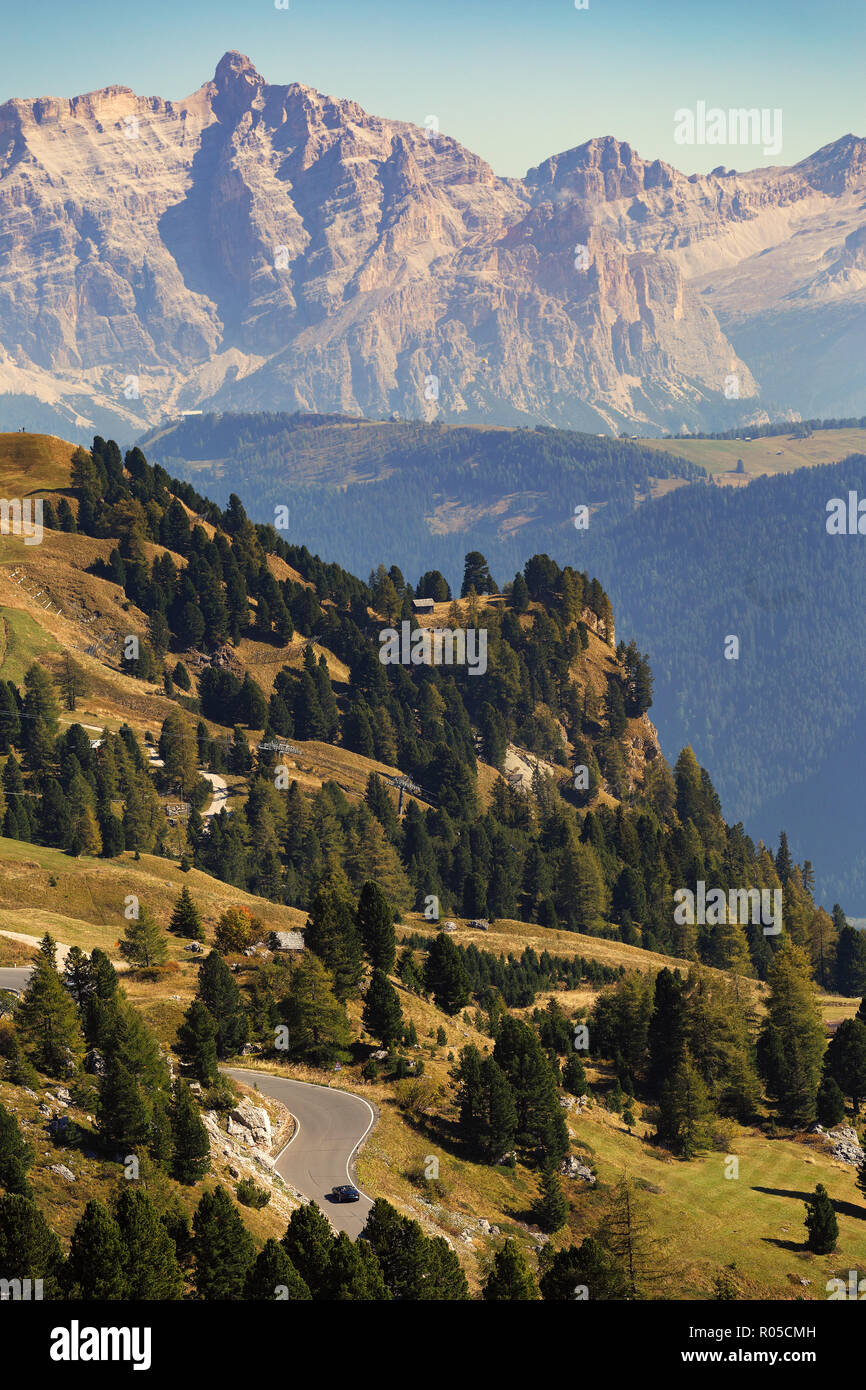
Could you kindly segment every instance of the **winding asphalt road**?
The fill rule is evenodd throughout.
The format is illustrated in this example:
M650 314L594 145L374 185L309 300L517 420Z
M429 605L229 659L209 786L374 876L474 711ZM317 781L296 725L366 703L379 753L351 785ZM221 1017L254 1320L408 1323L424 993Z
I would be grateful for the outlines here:
M277 1156L276 1171L293 1188L316 1201L338 1231L344 1231L352 1238L358 1238L373 1202L365 1194L355 1203L336 1203L328 1198L333 1187L353 1181L352 1172L353 1160L360 1145L374 1123L375 1115L371 1106L357 1095L331 1087L315 1085L251 1069L224 1068L228 1075L279 1101L291 1111L296 1120L295 1135Z
M332 1087L315 1085L251 1069L224 1068L228 1075L279 1101L289 1109L296 1121L294 1136L276 1157L276 1171L291 1187L316 1201L338 1231L345 1231L353 1240L361 1233L372 1203L365 1194L355 1203L336 1203L329 1197L332 1189L347 1182L354 1183L353 1164L358 1149L375 1122L375 1114L369 1103L355 1094ZM31 971L28 967L0 968L0 989L23 991Z

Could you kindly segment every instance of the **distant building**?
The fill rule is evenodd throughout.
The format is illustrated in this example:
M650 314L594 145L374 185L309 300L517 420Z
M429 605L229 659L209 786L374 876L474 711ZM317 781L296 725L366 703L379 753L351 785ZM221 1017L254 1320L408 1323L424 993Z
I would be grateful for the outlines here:
M304 949L304 937L300 931L274 931L270 933L269 942L270 949L274 951L299 951Z
M433 613L435 605L435 600L431 598L420 598L418 599L413 599L412 603L414 611L420 613Z

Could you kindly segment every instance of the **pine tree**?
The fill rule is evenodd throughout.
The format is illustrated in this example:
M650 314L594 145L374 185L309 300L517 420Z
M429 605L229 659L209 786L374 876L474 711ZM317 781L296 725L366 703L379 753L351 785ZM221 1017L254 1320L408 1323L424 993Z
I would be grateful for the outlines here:
M353 1242L345 1232L339 1232L331 1246L323 1293L319 1296L331 1301L388 1301L389 1293L384 1282L381 1267L374 1251L367 1241Z
M513 1093L517 1112L516 1140L519 1146L539 1160L557 1163L567 1154L569 1144L567 1128L561 1108L554 1074L533 1027L507 1014L502 1021L492 1056L504 1073Z
M54 1301L62 1296L63 1255L58 1239L48 1226L43 1215L33 1200L17 1194L9 1193L0 1195L0 1266L6 1279L43 1280L43 1298Z
M546 1165L543 1171L541 1192L533 1208L533 1215L541 1230L548 1234L553 1234L565 1225L568 1217L568 1204L563 1194L559 1175L554 1165Z
M309 1289L313 1299L319 1298L325 1286L331 1248L334 1238L329 1221L314 1200L295 1209L289 1221L287 1229L281 1241L281 1245L298 1274Z
M8 1193L30 1198L32 1194L27 1178L27 1172L33 1161L33 1151L24 1139L16 1118L4 1107L0 1104L0 1184Z
M836 945L836 962L835 966L836 988L847 997L857 997L866 993L866 934L854 928L846 921L839 933Z
M194 1282L198 1299L208 1302L242 1299L247 1276L255 1261L255 1249L252 1239L225 1189L220 1185L213 1191L204 1193L197 1207L193 1221L194 1237Z
M215 950L208 954L201 967L199 977L198 997L207 1007L217 1025L216 1047L218 1056L222 1061L241 1051L248 1038L248 1020L236 981L219 952Z
M540 1288L544 1301L574 1301L589 1297L593 1301L621 1301L634 1296L631 1292L627 1276L616 1256L591 1237L586 1237L579 1247L573 1245L555 1253L540 1279Z
M685 1045L686 1008L682 981L666 967L658 973L655 979L653 1012L650 1020L647 1038L649 1053L649 1080L655 1095L659 1096L682 1058Z
M843 1094L851 1096L855 1116L859 1114L861 1098L866 1094L866 1026L858 1018L842 1020L828 1046L824 1058L824 1069L834 1078Z
M432 994L436 1006L452 1017L469 1002L471 994L468 974L458 947L445 933L439 932L428 949L424 973L425 988Z
M34 1061L38 1068L52 1076L64 1076L74 1071L83 1056L84 1046L75 1006L62 981L56 966L56 944L49 934L42 939L37 960L18 1009L16 1023L22 1037L31 1049Z
M813 1120L825 1043L824 1029L811 978L808 960L802 950L783 936L774 956L768 975L770 990L765 1023L759 1038L758 1051L760 1067L771 1093L778 1098L783 1119L792 1124L805 1125Z
M817 1254L830 1254L835 1249L838 1238L838 1224L833 1204L823 1184L818 1183L814 1195L805 1202L806 1211L805 1224L807 1231L807 1248Z
M165 933L152 916L146 907L142 904L137 918L130 919L123 937L118 946L119 952L131 966L139 968L151 968L164 964L168 958L168 951Z
M243 1297L247 1301L300 1301L309 1301L311 1296L310 1290L293 1265L283 1247L274 1238L269 1238L258 1255L246 1278Z
M205 941L205 935L201 915L190 894L188 888L184 887L175 903L169 925L170 931L179 936L199 941Z
M832 1128L843 1121L845 1116L845 1103L843 1094L837 1082L832 1076L825 1073L818 1090L816 1104L816 1119L824 1128Z
M362 971L362 946L356 923L354 906L347 881L341 873L329 875L319 886L313 898L306 927L305 940L307 947L317 955L331 974L336 998L344 1003L358 994Z
M440 1301L463 1300L468 1297L468 1286L456 1255L442 1238L427 1239L418 1222L403 1216L384 1199L377 1199L371 1208L363 1233L378 1258L386 1286L392 1298L399 1301L422 1299Z
M482 1297L486 1301L529 1301L538 1300L540 1296L538 1285L521 1247L516 1240L509 1238L494 1257L492 1267L483 1287Z
M659 1109L658 1137L676 1153L687 1160L695 1157L708 1143L708 1124L712 1113L707 1088L687 1049L672 1077L663 1089Z
M396 939L392 911L384 894L376 882L367 879L361 888L356 917L357 928L366 953L373 966L388 975L393 971L396 955Z
M373 1037L378 1039L383 1047L389 1047L400 1037L403 1026L403 1017L398 995L385 974L381 969L374 969L366 996L362 1017L363 1025Z
M187 1084L180 1080L175 1083L170 1117L173 1146L172 1174L176 1180L186 1185L194 1185L210 1170L210 1147L209 1138L194 1098Z
M587 1094L588 1086L584 1066L577 1052L572 1051L568 1055L562 1071L562 1086L569 1094L579 1097Z
M68 1297L96 1301L113 1301L125 1299L128 1295L128 1285L125 1270L127 1257L118 1225L105 1206L97 1200L89 1200L73 1232L65 1274Z
M181 1058L190 1069L195 1079L204 1086L212 1086L218 1077L217 1036L217 1025L206 1005L198 999L192 1002L178 1031L177 1040L177 1049Z
M173 1242L158 1216L150 1196L143 1188L127 1183L116 1202L115 1217L125 1251L126 1298L133 1300L180 1300L183 1295L183 1278Z

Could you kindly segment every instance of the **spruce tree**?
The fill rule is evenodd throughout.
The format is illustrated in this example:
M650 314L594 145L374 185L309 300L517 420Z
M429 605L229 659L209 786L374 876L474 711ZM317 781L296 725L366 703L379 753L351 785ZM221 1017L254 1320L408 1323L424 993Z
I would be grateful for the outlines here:
M649 1082L655 1095L660 1096L665 1085L669 1081L682 1058L685 1043L686 1011L683 982L666 967L656 975L654 987L654 1003L647 1036L647 1044L649 1052Z
M48 933L42 940L36 962L17 1012L16 1023L23 1038L30 1047L34 1062L38 1068L52 1076L65 1076L76 1069L85 1051L76 1009L56 967L56 944Z
M403 1018L399 997L382 969L374 969L366 996L362 1017L363 1025L371 1035L380 1041L382 1046L387 1048L400 1037L403 1026Z
M545 1301L577 1301L587 1298L593 1301L620 1301L633 1297L627 1275L616 1255L602 1246L597 1239L587 1236L579 1247L573 1246L557 1251L543 1273L539 1282L542 1296Z
M210 1147L209 1138L194 1098L187 1084L179 1080L175 1083L170 1115L173 1146L172 1176L185 1185L194 1185L210 1170Z
M143 1188L128 1182L117 1199L115 1217L125 1251L126 1297L132 1300L180 1300L183 1295L183 1278L173 1241L160 1220L150 1196Z
M325 1276L324 1292L319 1296L331 1301L389 1301L390 1295L383 1279L382 1269L374 1251L367 1241L353 1242L345 1232L339 1232L331 1245L328 1266Z
M127 1257L118 1225L106 1207L97 1200L89 1200L71 1238L69 1255L64 1274L69 1298L99 1301L112 1301L125 1299L128 1295L128 1284L125 1270Z
M313 898L305 934L305 945L318 956L331 974L335 996L342 1003L358 995L362 972L362 946L356 922L355 908L347 880L341 872L331 874L321 882Z
M273 1238L269 1238L258 1255L246 1278L243 1297L248 1301L309 1301L311 1296L310 1290L293 1265L283 1247Z
M432 994L435 1005L446 1013L453 1016L469 1002L471 997L469 978L459 949L449 936L440 931L434 939L428 950L424 973L425 988Z
M217 1036L217 1025L208 1008L199 998L192 1002L178 1031L177 1040L177 1050L182 1060L190 1069L195 1079L204 1086L212 1086L218 1077Z
M567 1056L562 1073L562 1087L570 1094L578 1097L586 1095L588 1088L585 1070L582 1062L577 1052L572 1050Z
M687 1049L678 1066L662 1092L659 1108L658 1137L677 1154L686 1159L694 1158L709 1142L708 1131L711 1109L707 1087Z
M190 894L188 888L184 887L175 904L168 928L175 934L192 940L205 941L205 936L201 915Z
M533 1209L534 1218L541 1230L548 1234L553 1234L565 1225L568 1217L568 1204L563 1194L559 1175L555 1167L549 1164L543 1169L541 1191Z
M827 1048L824 1059L825 1070L833 1077L844 1094L851 1096L855 1116L859 1114L860 1102L866 1091L866 1025L856 1018L845 1019L840 1023Z
M840 1088L833 1076L825 1073L823 1077L817 1094L816 1107L816 1119L824 1128L831 1128L842 1122L845 1116L845 1104L844 1097Z
M359 898L356 919L358 930L366 953L374 968L382 971L386 975L393 972L396 955L396 939L392 911L384 894L376 882L368 880L363 884Z
M319 1298L325 1286L331 1248L334 1238L330 1223L314 1200L293 1211L281 1244L292 1265L309 1289L313 1299Z
M168 957L168 953L165 934L160 926L155 921L146 907L142 905L139 911L138 917L130 920L118 948L122 956L131 966L139 968L150 968L164 964Z
M554 1074L533 1027L507 1014L502 1021L492 1056L511 1085L517 1112L517 1144L538 1160L558 1163L568 1151L568 1132L561 1108Z
M824 1027L811 978L809 962L802 950L783 936L774 954L768 977L770 991L766 1008L766 1020L759 1037L758 1048L759 1063L770 1092L778 1098L782 1118L791 1124L806 1125L814 1119L816 1097L825 1047Z
M204 1193L197 1207L193 1221L194 1239L194 1282L198 1299L208 1302L242 1299L247 1276L255 1261L255 1248L251 1237L225 1189L220 1185L213 1191Z
M823 1184L818 1183L814 1195L805 1202L806 1211L805 1224L807 1232L807 1248L817 1254L830 1254L835 1249L838 1238L838 1224L833 1204Z
M33 1161L33 1151L22 1135L17 1119L4 1106L0 1105L0 1184L8 1193L28 1197L32 1195L27 1178L27 1173Z
M209 953L201 967L199 977L198 998L207 1006L217 1025L216 1049L218 1057L223 1060L241 1051L248 1038L248 1020L238 986L231 972L219 952L215 950Z
M482 1296L485 1301L529 1301L538 1300L540 1296L538 1285L527 1261L525 1253L516 1240L509 1238L494 1257L492 1267L483 1287Z
M59 1240L48 1226L42 1213L33 1200L21 1195L8 1193L0 1195L0 1268L7 1279L41 1279L43 1283L43 1298L50 1300L62 1297L63 1256Z

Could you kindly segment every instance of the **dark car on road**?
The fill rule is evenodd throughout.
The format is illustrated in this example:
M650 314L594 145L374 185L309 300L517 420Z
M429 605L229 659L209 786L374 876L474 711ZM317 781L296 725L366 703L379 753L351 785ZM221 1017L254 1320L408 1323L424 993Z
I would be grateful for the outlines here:
M332 1189L331 1196L332 1200L336 1202L350 1202L359 1201L361 1196L360 1192L353 1186L348 1184L336 1186Z

